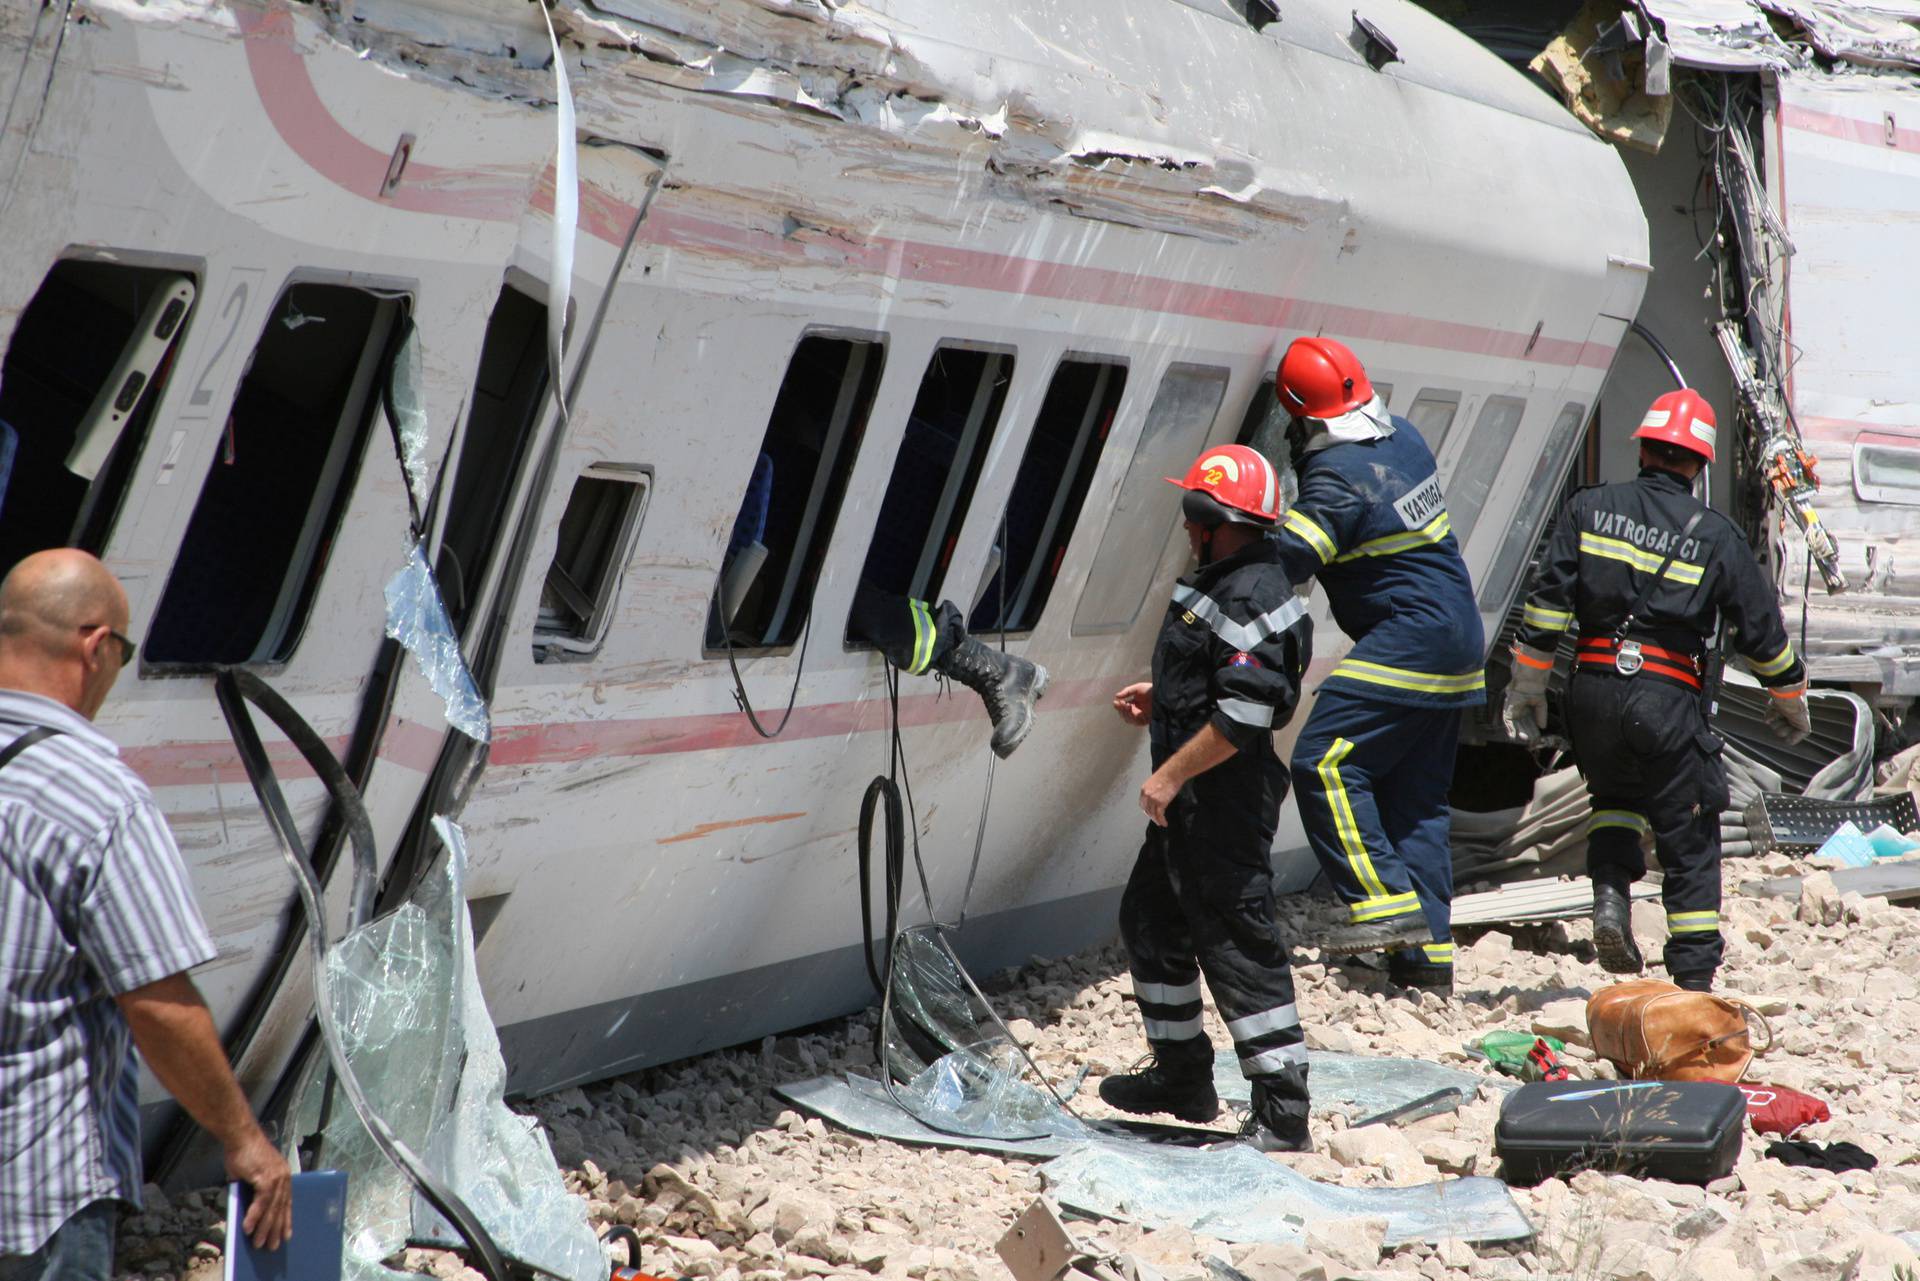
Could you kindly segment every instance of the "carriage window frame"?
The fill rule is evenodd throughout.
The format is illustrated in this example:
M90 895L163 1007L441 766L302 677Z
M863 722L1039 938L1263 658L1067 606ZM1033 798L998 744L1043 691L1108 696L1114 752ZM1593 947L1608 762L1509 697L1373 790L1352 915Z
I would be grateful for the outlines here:
M619 589L643 526L653 491L653 469L645 465L603 464L589 466L576 476L561 520L553 558L543 582L533 638L533 660L538 663L590 659L605 644L619 601ZM594 493L609 494L612 484L627 489L613 500L619 505L612 517L613 530L597 542L597 552L587 552L584 545L575 546L569 563L563 563L570 550L563 545L569 524L582 501L599 502ZM545 600L550 591L562 597L562 606L572 614L574 622L548 621L552 614Z
M1518 507L1507 525L1501 545L1482 584L1477 600L1483 615L1504 618L1524 584L1540 542L1557 511L1559 499L1578 456L1577 444L1589 419L1589 407L1578 401L1568 401L1562 406L1546 438Z
M286 278L256 333L228 410L227 429L211 456L141 650L141 673L193 674L228 665L274 670L293 661L309 626L382 409L382 393L407 332L414 299L410 288L301 272ZM265 359L269 345L314 326L329 339L338 331L323 327L341 319L309 292L302 307L299 292L324 291L363 295L369 309L350 371L332 385L343 389L323 444L298 490L305 513L278 574L272 602L246 654L211 652L205 633L176 638L166 630L176 608L190 617L257 601L256 595L216 595L182 576L206 520L245 515L246 504L258 497L223 497L215 488L240 449L265 450L276 475L287 470L284 438L267 430L270 404L251 411L260 421L241 425L241 403L259 378L261 397L278 397L288 390L282 380L296 380L309 370L291 348ZM199 652L180 654L167 647L178 640L199 645ZM218 564L235 580L245 579L245 570Z
M803 389L793 382L805 356L822 351L809 343L846 344L851 350L830 399L825 398L826 429L817 461L805 483L806 497L777 586L770 580L762 589L773 594L759 621L758 638L735 635L730 646L720 629L718 603L734 561L723 556L704 621L704 654L712 658L728 651L760 655L786 652L799 643L812 608L853 472L859 460L890 357L888 334L819 326L802 330L791 351L762 436L760 453L766 453L781 426L790 423L799 430L801 417L819 402L786 403L790 385L798 395ZM776 474L772 482L777 488L787 480Z
M1506 460L1526 420L1528 402L1522 396L1492 395L1485 398L1460 451L1449 471L1446 491L1451 531L1464 552L1488 501L1492 498ZM1511 413L1511 421L1495 416ZM1474 501L1466 501L1471 488Z
M1031 429L1004 511L1008 513L1024 490L1045 485L1043 471L1052 461L1036 451L1042 438L1042 426L1070 370L1093 369L1095 381L1087 400L1060 408L1078 420L1065 462L1056 469L1046 516L1023 562L1016 566L998 558L980 578L981 588L967 625L970 634L1015 637L1030 635L1044 615L1085 507L1085 501L1123 404L1130 370L1126 358L1096 353L1068 352L1057 362ZM999 603L992 585L1009 569L1017 575L1004 616L984 614ZM1002 526L995 526L996 546Z
M1903 445L1880 441L1856 441L1853 447L1852 478L1855 495L1861 501L1894 506L1920 506L1920 445ZM1876 461L1883 458L1900 470L1909 470L1899 465L1901 461L1911 460L1911 473L1915 478L1912 484L1899 483L1899 478L1883 476L1879 481L1873 478Z
M1070 635L1126 634L1136 625L1180 521L1179 490L1163 481L1167 475L1182 475L1211 438L1225 406L1232 373L1225 367L1192 362L1174 362L1163 372L1145 416L1078 601ZM1174 380L1182 376L1217 383L1218 392L1206 417L1169 425L1158 437L1152 436L1157 416ZM1151 515L1151 528L1165 530L1149 554L1131 558L1108 549L1124 547L1113 535L1126 522L1143 522ZM1095 602L1117 595L1134 603L1123 621L1116 610L1104 617L1087 617ZM1126 576L1138 575L1137 592ZM1165 510L1164 527L1157 512Z
M1018 351L1013 345L956 338L939 340L929 354L876 511L875 527L862 560L859 581L886 593L931 602L941 599L957 544L997 434L1006 420L1005 410L1018 365ZM934 389L936 377L946 378L940 363L948 352L984 357L974 395L965 413L965 418L915 557L914 567L905 584L880 580L874 563L883 539L894 537L900 522L888 516L888 507L898 485L903 483L902 465L915 457L907 432L924 402ZM854 652L875 648L867 639L855 633L850 616L843 639L844 649Z
M1419 432L1428 445L1430 453L1437 459L1458 420L1462 395L1457 391L1439 387L1422 387L1404 416ZM1430 436L1418 419L1418 413L1424 405L1445 406L1448 415L1435 436Z

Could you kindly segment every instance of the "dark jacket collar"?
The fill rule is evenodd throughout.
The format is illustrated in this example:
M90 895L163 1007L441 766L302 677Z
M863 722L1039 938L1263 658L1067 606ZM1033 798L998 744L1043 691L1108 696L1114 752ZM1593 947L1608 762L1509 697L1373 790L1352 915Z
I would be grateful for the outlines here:
M1215 560L1197 569L1181 580L1203 590L1235 570L1249 565L1279 562L1279 546L1272 537L1262 537L1232 555Z
M1656 466L1646 466L1639 469L1638 480L1656 487L1688 495L1692 495L1692 482L1679 474Z

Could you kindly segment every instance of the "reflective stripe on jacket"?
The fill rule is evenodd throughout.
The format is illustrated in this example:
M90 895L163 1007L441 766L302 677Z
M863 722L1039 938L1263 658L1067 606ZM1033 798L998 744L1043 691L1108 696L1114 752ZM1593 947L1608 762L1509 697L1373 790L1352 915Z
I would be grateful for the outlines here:
M1307 454L1298 466L1299 496L1284 518L1278 540L1282 563L1295 582L1317 576L1329 599L1335 621L1357 643L1329 674L1328 685L1376 700L1419 705L1474 705L1484 702L1484 635L1468 572L1454 537L1432 454L1411 423L1396 416L1392 436L1337 444Z

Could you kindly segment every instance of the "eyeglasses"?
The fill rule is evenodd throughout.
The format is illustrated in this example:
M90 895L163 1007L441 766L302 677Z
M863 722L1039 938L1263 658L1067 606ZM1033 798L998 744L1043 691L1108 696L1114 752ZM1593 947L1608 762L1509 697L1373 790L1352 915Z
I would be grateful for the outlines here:
M110 637L119 644L121 667L132 665L137 649L136 642L104 623L81 625L80 631L89 632L105 627Z

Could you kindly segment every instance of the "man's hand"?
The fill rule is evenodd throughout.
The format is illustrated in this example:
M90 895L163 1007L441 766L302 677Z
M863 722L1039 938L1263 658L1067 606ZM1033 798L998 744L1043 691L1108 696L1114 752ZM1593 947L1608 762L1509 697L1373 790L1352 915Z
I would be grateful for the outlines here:
M253 1196L243 1223L243 1231L257 1248L271 1250L290 1239L292 1234L291 1172L287 1162L256 1125L251 1136L225 1152L225 1167L229 1177L244 1182L251 1188Z
M1123 720L1136 727L1144 727L1150 722L1153 706L1153 688L1150 683L1142 682L1126 686L1113 697L1113 707Z
M160 1082L222 1146L228 1174L252 1187L254 1199L242 1227L257 1247L273 1249L291 1236L291 1195L289 1166L262 1131L229 1064L208 1008L190 978L183 972L127 992L116 998L142 1055Z
M1153 823L1162 827L1167 827L1167 811L1183 784L1181 780L1169 776L1165 769L1154 773L1141 788L1140 803L1143 810Z

